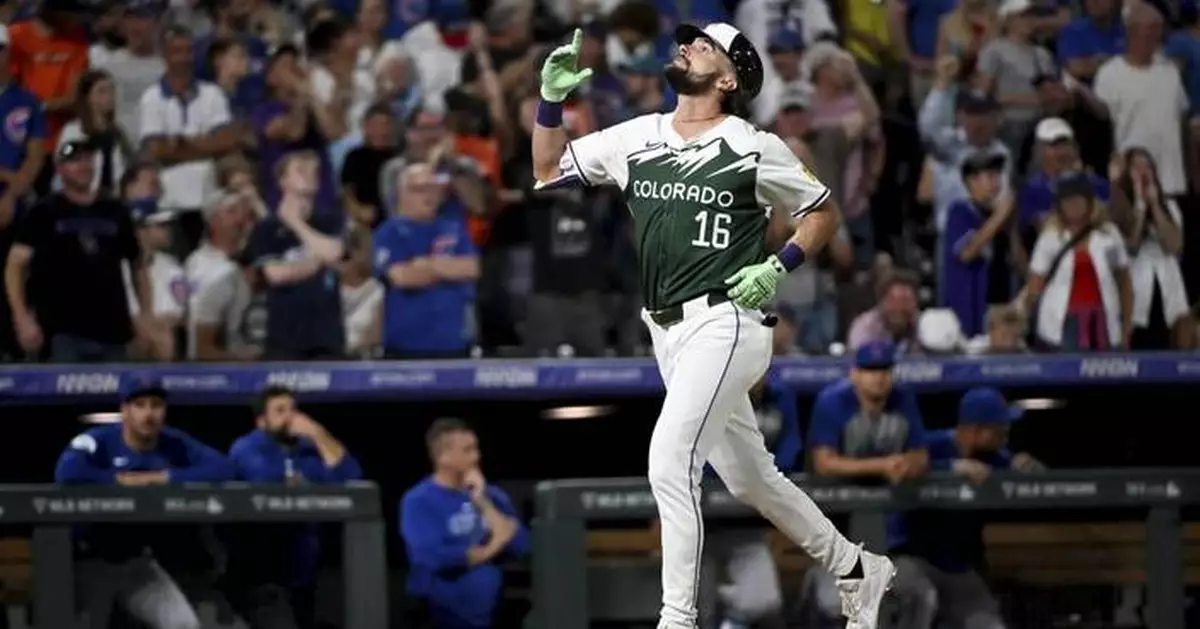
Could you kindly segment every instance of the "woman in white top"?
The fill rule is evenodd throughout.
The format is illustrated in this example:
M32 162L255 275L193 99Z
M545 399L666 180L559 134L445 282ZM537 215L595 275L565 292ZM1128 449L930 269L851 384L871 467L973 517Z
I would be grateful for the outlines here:
M1043 345L1068 351L1089 351L1128 348L1132 331L1131 319L1133 296L1125 242L1117 227L1107 219L1103 206L1095 200L1092 183L1085 173L1072 173L1059 179L1056 185L1057 204L1037 240L1030 260L1030 275L1026 292L1027 306L1037 305L1037 311L1033 314L1038 341Z
M58 140L59 147L70 141L89 141L95 148L95 175L92 188L108 196L115 196L119 191L119 184L127 163L134 154L132 145L116 121L115 85L110 74L103 70L91 70L82 75L77 84L75 108L77 117L64 126ZM56 190L62 184L55 179Z
M1140 350L1163 350L1174 346L1172 331L1178 322L1187 314L1189 305L1179 260L1183 250L1182 215L1175 199L1164 196L1154 160L1146 150L1132 147L1124 155L1124 172L1119 184L1134 204L1130 219L1122 226L1132 260L1131 271L1134 295L1132 319L1133 323L1132 348Z

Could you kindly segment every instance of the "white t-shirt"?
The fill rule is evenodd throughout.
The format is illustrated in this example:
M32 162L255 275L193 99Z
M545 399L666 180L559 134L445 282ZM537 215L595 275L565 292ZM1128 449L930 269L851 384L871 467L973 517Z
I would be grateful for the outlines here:
M452 49L445 44L435 24L430 20L422 23L407 31L400 41L400 47L405 55L410 58L417 73L420 87L428 105L439 111L444 110L444 95L446 91L460 83L461 67L466 51Z
M104 70L112 74L115 91L116 113L118 125L134 140L142 136L141 128L140 102L147 89L158 84L165 72L165 63L161 55L138 56L131 53L128 49L123 48L100 55L91 57L91 67Z
M1052 225L1047 225L1039 235L1030 258L1030 272L1041 276L1046 282L1037 313L1036 330L1039 338L1056 346L1062 343L1063 326L1068 310L1074 275L1075 256L1072 252L1064 255L1053 277L1046 277L1057 255L1070 241L1071 233ZM1098 278L1110 344L1118 348L1122 339L1120 291L1116 276L1116 270L1128 268L1130 263L1123 238L1113 223L1106 223L1090 233L1085 244Z
M350 286L343 283L340 287L342 307L347 348L358 348L378 316L383 302L384 294L383 285L377 280L372 278L358 286Z
M366 112L373 103L375 96L375 85L371 75L356 70L353 75L353 93L351 103L346 112L347 133L351 134L360 131L361 123ZM331 72L321 64L312 64L310 71L310 78L315 96L322 105L328 105L334 99L336 87L336 81Z
M197 80L188 99L184 100L167 92L161 85L153 85L145 91L140 102L140 142L157 137L196 137L208 134L230 123L231 117L227 99L221 89L212 83ZM159 205L165 209L199 210L215 189L215 167L213 159L206 159L182 163L163 169L161 176L164 191Z
M1169 327L1188 312L1190 306L1179 260L1176 256L1167 253L1162 246L1149 209L1145 209L1149 235L1142 240L1137 250L1133 252L1130 268L1133 291L1132 321L1135 327L1145 327L1149 326L1154 291L1156 286L1160 292L1165 323ZM1182 214L1175 199L1167 199L1163 207L1173 223L1182 231L1183 227Z
M685 142L672 128L673 113L663 114L655 113L641 116L571 141L560 164L561 180L576 177L586 185L610 184L626 190L628 196L638 196L645 192L656 194L665 193L703 202L710 196L719 204L727 190L712 190L704 181L725 173L755 171L755 196L760 206L787 211L794 219L816 209L831 193L775 134L760 130L745 120L731 116L702 134ZM656 161L675 168L670 181L655 182L641 181L629 187L630 165ZM706 165L720 161L729 163L706 175Z
M1190 105L1181 81L1178 65L1158 55L1150 66L1141 68L1130 65L1122 56L1114 56L1104 63L1097 72L1094 83L1095 94L1108 108L1113 122L1115 146L1118 151L1139 147L1146 149L1156 161L1163 192L1170 195L1186 192L1187 185L1181 136L1183 117Z
M154 252L149 269L151 298L155 316L182 317L187 306L188 288L183 269L174 257L162 252ZM127 262L122 267L126 288L130 315L136 317L141 311L130 268Z
M245 319L252 300L251 289L237 264L224 252L205 242L186 259L185 272L190 290L188 305L188 358L195 358L195 328L200 325L217 325L223 336L224 349L246 344Z

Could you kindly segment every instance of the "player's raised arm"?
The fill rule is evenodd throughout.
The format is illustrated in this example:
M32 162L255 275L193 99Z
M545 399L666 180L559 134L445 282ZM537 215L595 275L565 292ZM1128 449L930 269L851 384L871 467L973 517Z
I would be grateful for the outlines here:
M572 91L591 76L592 69L578 69L577 65L582 41L582 31L576 28L571 43L556 48L547 58L541 70L541 101L538 107L532 138L532 159L533 173L539 185L554 181L561 174L559 165L567 146L567 135L562 125L563 103Z
M780 278L820 252L835 235L840 219L840 212L827 187L819 181L805 165L799 161L783 141L773 134L763 133L761 137L762 155L758 171L757 192L760 202L771 207L773 212L787 212L795 222L793 234L779 251L769 256L765 262L744 267L725 281L730 286L729 297L741 306L757 308L773 299Z

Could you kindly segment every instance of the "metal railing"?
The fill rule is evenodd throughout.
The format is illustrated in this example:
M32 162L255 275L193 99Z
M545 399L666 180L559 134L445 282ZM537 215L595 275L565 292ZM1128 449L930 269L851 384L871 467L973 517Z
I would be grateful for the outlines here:
M981 485L976 486L957 476L933 474L919 482L897 487L844 485L798 475L792 477L826 512L848 514L850 537L877 551L885 548L885 513L916 508L957 510L1066 509L1130 509L1145 514L1148 621L1150 629L1184 629L1184 588L1181 507L1200 503L1200 470L1157 469L1153 470L1093 470L1059 471L1035 475L998 473ZM589 591L586 532L589 521L647 520L657 516L654 499L644 478L547 481L538 485L534 523L533 584L534 606L541 629L588 629L590 600L595 600L597 592ZM703 498L704 514L708 519L752 516L754 511L732 498L718 483L706 488Z
M38 629L59 629L75 625L74 567L71 525L98 523L162 524L198 523L338 522L343 525L343 572L345 599L345 627L356 629L384 629L389 628L385 531L378 488L372 483L354 482L343 485L326 485L293 488L232 483L224 485L132 488L115 486L0 485L0 523L34 525L31 551L34 623Z

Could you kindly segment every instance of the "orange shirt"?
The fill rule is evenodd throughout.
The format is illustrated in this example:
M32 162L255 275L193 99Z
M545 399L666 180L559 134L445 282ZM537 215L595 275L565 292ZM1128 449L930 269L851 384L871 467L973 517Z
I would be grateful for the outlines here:
M501 164L499 144L496 140L484 137L459 135L455 137L455 153L472 158L478 163L488 183L496 189L500 189L502 182ZM489 219L473 216L468 216L468 231L474 243L478 246L485 243L490 233L490 223Z
M82 27L61 33L51 33L35 19L8 26L11 70L15 81L31 92L44 103L73 97L77 80L88 69L88 44L86 34ZM59 133L67 121L75 116L71 111L47 112L47 146L50 151L56 146Z

